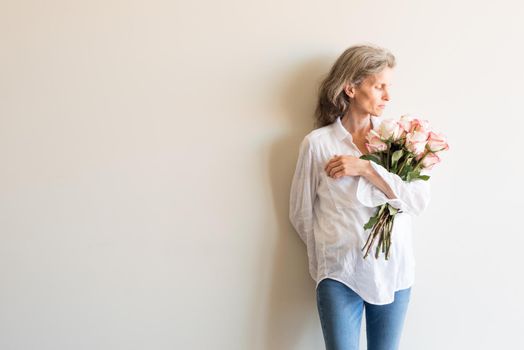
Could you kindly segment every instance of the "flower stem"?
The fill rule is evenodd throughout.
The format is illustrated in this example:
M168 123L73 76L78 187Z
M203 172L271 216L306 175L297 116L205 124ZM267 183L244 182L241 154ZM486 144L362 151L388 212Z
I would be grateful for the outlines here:
M376 237L382 234L382 229L386 223L389 213L387 210L382 210L379 215L379 217L378 222L374 225L366 243L362 249L362 250L366 250L366 252L364 256L364 258L366 258ZM389 205L387 203L383 205L385 206ZM382 206L381 209L383 209Z

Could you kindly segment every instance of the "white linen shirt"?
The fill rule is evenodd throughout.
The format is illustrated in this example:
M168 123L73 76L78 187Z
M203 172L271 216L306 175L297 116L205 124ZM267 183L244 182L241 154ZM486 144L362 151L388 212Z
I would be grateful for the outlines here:
M316 282L317 287L321 280L328 277L340 281L352 289L368 303L379 305L389 304L394 301L394 292L412 286L415 275L415 261L412 243L411 216L417 216L424 211L430 200L430 182L419 179L407 182L371 160L370 164L391 188L395 194L396 199L389 199L382 191L363 176L346 176L336 179L329 177L323 168L334 155L352 155L358 157L363 155L352 141L352 136L342 124L340 115L332 124L314 130L305 136L300 145L298 159L291 185L289 218L292 225L302 240L306 244L310 275ZM396 215L392 229L390 255L387 261L381 250L377 260L375 254L378 238L374 241L368 256L364 260L362 248L367 240L371 230L362 228L376 212L376 207L387 202L402 212ZM371 116L371 121L374 128L382 122L382 116ZM430 175L431 171L424 169L421 174Z

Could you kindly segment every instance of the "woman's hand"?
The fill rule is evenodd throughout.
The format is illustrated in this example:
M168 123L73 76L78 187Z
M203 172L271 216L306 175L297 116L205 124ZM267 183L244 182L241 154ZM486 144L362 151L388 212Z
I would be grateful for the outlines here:
M336 179L345 176L360 176L365 174L368 169L370 165L368 160L364 160L354 156L346 155L336 155L329 160L324 169L328 176Z

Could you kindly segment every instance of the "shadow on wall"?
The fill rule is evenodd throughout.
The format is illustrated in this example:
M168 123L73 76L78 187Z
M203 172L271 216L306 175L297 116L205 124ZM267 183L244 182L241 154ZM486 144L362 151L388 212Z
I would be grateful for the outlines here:
M291 133L270 145L268 170L278 231L276 245L268 252L262 252L260 269L264 269L272 263L269 275L269 285L258 289L260 291L269 290L268 295L260 295L259 299L267 307L260 312L267 317L264 324L265 334L261 343L265 344L265 349L277 350L306 349L318 349L324 346L316 305L315 283L309 274L306 247L289 222L289 191L297 160L299 145L305 135L314 129L314 110L316 105L317 91L320 81L328 71L334 59L328 56L303 63L294 71L283 77L281 89L276 88L283 116L289 120Z

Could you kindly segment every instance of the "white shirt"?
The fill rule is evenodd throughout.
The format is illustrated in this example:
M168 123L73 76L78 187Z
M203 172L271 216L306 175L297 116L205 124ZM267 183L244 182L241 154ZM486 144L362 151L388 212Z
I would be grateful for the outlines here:
M329 125L314 130L305 136L299 147L299 154L290 192L290 221L307 248L310 275L316 282L317 287L321 280L328 277L344 283L369 303L379 305L389 304L394 301L394 291L410 287L414 283L415 261L412 243L412 216L417 216L424 211L430 200L430 182L419 179L407 182L374 162L369 162L377 172L391 188L395 194L396 199L390 199L377 187L362 176L346 176L336 179L329 177L323 168L335 154L344 155L363 156L352 140L352 136L342 124L339 116L336 121ZM379 238L374 241L368 256L364 259L362 250L371 230L362 228L375 213L376 207L387 202L403 212L396 214L391 236L390 256L386 262L383 252L375 259L375 251ZM378 126L383 119L379 116L370 116L373 127ZM430 175L432 171L424 170L420 174Z

